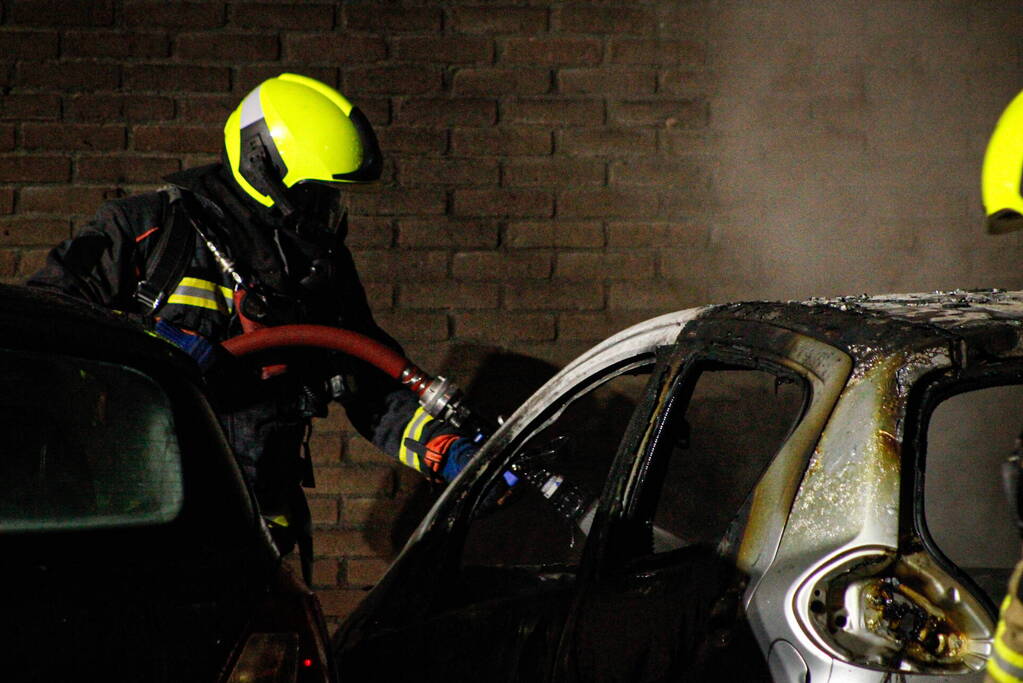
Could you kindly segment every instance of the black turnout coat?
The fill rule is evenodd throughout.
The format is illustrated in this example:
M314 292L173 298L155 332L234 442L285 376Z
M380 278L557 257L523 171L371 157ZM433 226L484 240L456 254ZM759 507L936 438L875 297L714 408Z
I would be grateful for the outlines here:
M226 168L218 163L168 176L169 188L110 201L72 238L52 249L44 266L27 283L76 297L108 308L141 316L146 323L159 318L216 343L243 332L233 297L235 284L203 242L197 239L182 276L159 311L148 311L135 297L138 284L152 269L161 231L169 230L173 220L198 220L221 252L237 264L237 269L275 295L270 324L311 323L336 326L364 334L399 351L401 347L375 323L351 255L344 243L346 222L339 219L336 229L294 227L241 192ZM422 445L435 435L456 431L424 413L411 393L381 372L354 358L309 353L288 360L288 371L264 380L239 370L228 360L214 365L207 377L219 418L266 515L286 514L292 505L299 482L311 483L306 444L311 417L322 412L327 399L336 398L343 404L352 424L382 451L421 471Z

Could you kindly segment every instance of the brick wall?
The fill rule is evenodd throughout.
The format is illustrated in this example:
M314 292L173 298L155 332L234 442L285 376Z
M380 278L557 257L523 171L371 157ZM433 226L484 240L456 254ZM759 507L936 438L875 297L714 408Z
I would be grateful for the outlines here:
M387 155L384 183L351 193L353 248L378 318L425 368L452 376L494 411L507 411L558 366L595 341L632 322L669 310L715 301L977 286L1020 287L1020 237L983 235L977 178L985 139L1001 108L1022 85L1023 11L1015 1L919 0L690 0L426 0L403 2L161 2L149 0L3 0L0 28L0 281L18 282L38 266L48 245L70 234L104 199L152 188L165 173L218 158L222 121L245 93L264 78L288 69L334 83L368 113ZM319 424L315 440L319 487L311 497L317 530L316 586L332 619L344 616L376 579L432 498L415 476L374 453L336 413Z

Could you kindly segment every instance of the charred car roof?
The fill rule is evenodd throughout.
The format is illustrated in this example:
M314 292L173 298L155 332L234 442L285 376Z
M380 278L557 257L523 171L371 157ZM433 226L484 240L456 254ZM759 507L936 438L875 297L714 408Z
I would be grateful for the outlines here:
M970 351L992 356L1016 355L1020 342L1019 334L1023 323L1023 292L995 290L971 291L959 291L848 297L785 302L746 302L707 307L701 310L696 319L710 325L714 332L739 343L735 336L748 334L748 328L737 327L731 332L724 321L762 322L813 337L846 351L857 364L864 364L893 352L924 348L938 344L955 343L954 355L959 356Z

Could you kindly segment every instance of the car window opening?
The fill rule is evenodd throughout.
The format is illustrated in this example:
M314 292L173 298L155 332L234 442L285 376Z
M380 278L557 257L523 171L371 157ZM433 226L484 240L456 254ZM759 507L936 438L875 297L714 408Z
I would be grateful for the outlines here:
M686 380L692 391L687 401L676 404L664 422L667 434L661 454L663 473L653 517L654 552L665 552L682 546L701 545L717 547L729 538L741 535L745 504L757 483L801 418L809 401L809 392L803 382L787 374L780 375L758 369L705 363L696 367Z
M537 422L546 425L531 435L516 452L516 460L534 459L552 473L579 489L590 500L595 500L603 489L610 466L629 421L646 385L653 365L649 363L640 367L625 365L622 372L604 378L564 397L553 420L539 416ZM532 486L522 486L516 501L505 510L472 521L463 554L463 566L531 567L538 570L573 568L581 556L585 533L577 524L569 522L550 502L542 491Z
M948 559L973 579L996 605L1001 598L1010 572L1019 556L1020 542L1013 508L1004 492L1003 465L1017 447L1017 439L1023 424L1023 385L988 387L955 395L938 404L931 413L927 429L924 483L924 525L934 543Z

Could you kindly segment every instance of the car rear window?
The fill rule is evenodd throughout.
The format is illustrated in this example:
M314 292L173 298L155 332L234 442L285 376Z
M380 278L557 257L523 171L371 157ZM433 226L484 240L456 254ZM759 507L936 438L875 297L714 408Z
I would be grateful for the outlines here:
M19 532L84 529L158 523L174 520L181 508L183 494L181 460L169 399L153 380L132 368L97 361L0 349L0 483L0 532Z
M1010 571L1019 557L1020 541L1011 503L1004 490L1003 464L1019 450L1018 438L1023 427L1023 385L989 387L955 395L936 406L929 419L924 486L924 507L927 528L933 540L945 555L984 589L995 604L1001 600Z

